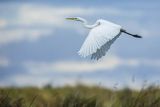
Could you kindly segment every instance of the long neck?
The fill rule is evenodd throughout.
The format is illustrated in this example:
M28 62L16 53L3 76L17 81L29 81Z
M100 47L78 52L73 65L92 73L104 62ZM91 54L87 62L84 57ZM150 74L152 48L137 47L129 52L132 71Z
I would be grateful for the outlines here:
M87 29L91 29L99 25L100 24L96 22L96 23L92 25L88 25L88 23L85 19L81 18L80 21L83 23L84 27L89 28Z

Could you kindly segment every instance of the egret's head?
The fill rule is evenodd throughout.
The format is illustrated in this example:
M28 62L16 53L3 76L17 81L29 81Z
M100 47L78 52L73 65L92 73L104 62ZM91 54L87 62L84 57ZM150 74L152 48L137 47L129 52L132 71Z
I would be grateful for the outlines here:
M68 17L70 18L66 18L66 20L70 20L77 21L81 21L81 18L79 17Z

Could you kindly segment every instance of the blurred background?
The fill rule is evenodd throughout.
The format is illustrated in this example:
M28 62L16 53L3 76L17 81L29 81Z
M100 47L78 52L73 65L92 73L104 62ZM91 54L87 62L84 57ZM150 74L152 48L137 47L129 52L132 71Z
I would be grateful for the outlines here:
M49 84L55 87L70 85L73 86L79 83L90 86L97 85L109 88L113 88L115 85L119 88L128 87L134 89L140 89L145 81L149 84L159 84L160 78L160 29L159 21L160 17L159 9L160 11L160 1L158 0L153 1L141 0L136 0L132 1L126 0L121 1L111 0L113 1L105 0L51 0L14 1L2 0L0 3L0 87L12 86L16 87L31 86L35 86L42 87ZM136 33L144 37L141 39L137 39L125 34L122 34L111 47L106 56L98 61L90 60L90 56L86 59L80 57L77 53L88 34L89 30L83 28L82 24L77 22L64 20L67 17L77 16L82 17L88 20L91 25L98 19L105 19L121 25L128 31L132 33Z

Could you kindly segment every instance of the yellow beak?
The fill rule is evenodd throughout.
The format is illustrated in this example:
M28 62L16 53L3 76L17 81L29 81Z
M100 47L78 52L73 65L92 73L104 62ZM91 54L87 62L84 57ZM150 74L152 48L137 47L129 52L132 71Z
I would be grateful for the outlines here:
M76 20L78 18L66 18L66 20Z

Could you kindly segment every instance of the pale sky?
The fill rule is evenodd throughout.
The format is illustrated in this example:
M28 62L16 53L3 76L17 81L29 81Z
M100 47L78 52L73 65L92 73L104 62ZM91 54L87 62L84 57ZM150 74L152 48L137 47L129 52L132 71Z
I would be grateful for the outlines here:
M74 85L78 82L89 85L100 85L111 88L118 83L118 87L120 88L125 86L133 88L140 88L146 79L149 85L151 83L156 83L160 81L160 53L159 49L160 43L160 33L159 29L160 27L159 23L160 15L159 11L160 9L160 1L156 0L155 1L137 0L134 1L124 0L120 2L104 0L95 1L77 0L53 0L37 0L30 2L8 2L0 2L0 86L43 86L49 83L55 86ZM88 34L89 30L83 28L82 24L77 22L71 22L64 19L70 16L77 16L85 18L90 24L94 23L97 19L105 19L121 25L123 27L130 32L139 34L143 36L143 39L137 39L124 34L121 35L111 47L105 57L98 61L92 61L89 57L85 59L80 57L77 53Z

